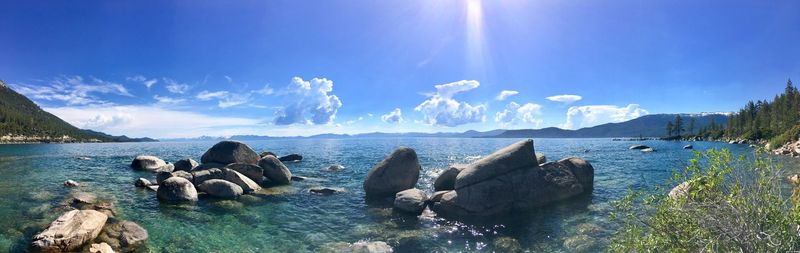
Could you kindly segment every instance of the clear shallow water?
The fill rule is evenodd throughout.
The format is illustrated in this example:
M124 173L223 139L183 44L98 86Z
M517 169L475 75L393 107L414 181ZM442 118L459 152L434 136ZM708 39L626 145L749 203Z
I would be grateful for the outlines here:
M197 160L214 142L153 143L0 145L0 252L24 252L27 241L61 213L53 210L72 190L61 186L69 178L82 183L80 189L114 201L118 218L132 220L147 229L150 236L148 247L151 252L315 252L327 249L331 243L365 240L382 240L395 247L395 252L421 252L494 251L500 241L517 240L523 248L538 252L569 252L565 246L594 244L590 251L601 251L615 228L608 220L612 201L624 195L628 189L650 189L667 181L673 170L685 167L693 152L681 149L687 142L644 141L640 142L612 141L608 139L535 139L535 149L552 161L571 156L579 156L589 161L595 168L595 187L591 195L558 203L489 224L468 224L440 219L428 211L419 218L393 214L390 207L366 204L361 186L368 170L398 146L408 146L416 150L424 170L417 187L430 193L436 175L451 164L470 162L520 139L390 138L384 139L341 139L337 140L293 139L245 142L258 152L267 150L279 154L298 153L304 156L303 162L286 164L294 174L311 178L290 186L271 188L236 201L202 200L195 206L178 206L159 204L153 192L136 188L133 183L137 177L154 178L152 173L131 170L128 166L135 155L152 154L171 162L187 157ZM727 147L736 153L750 152L746 146L711 142L692 142L696 150ZM315 186L342 187L346 193L325 196L310 194L307 189ZM627 149L631 144L644 144L656 148L658 152L648 153ZM333 164L345 165L346 169L340 172L328 172L323 169Z

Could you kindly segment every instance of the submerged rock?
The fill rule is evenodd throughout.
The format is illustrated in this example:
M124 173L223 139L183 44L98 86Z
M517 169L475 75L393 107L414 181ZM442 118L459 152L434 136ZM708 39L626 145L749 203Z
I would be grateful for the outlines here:
M291 179L292 175L288 168L279 160L273 156L267 156L259 161L258 166L263 169L264 176L272 182L272 183L282 185L291 183Z
M326 169L327 171L336 172L344 170L345 168L344 166L340 165L336 164L338 165L332 165L330 166Z
M219 179L210 179L198 185L197 189L210 195L217 198L226 199L235 199L239 197L244 193L243 189L239 186L231 182Z
M189 202L194 202L198 200L197 195L197 191L194 186L191 182L184 178L178 177L172 177L167 179L162 182L157 189L157 195L158 199L163 201L172 203Z
M115 249L117 249L122 252L133 252L146 243L149 236L147 231L139 225L130 221L120 221L108 224L107 224L97 238L98 241L106 243Z
M394 196L398 192L413 188L418 181L421 169L416 152L411 148L401 147L396 149L387 157L370 170L367 175L363 184L367 197L373 197L377 198Z
M66 187L77 187L81 185L77 182L72 180L68 180L63 183L63 185Z
M457 176L462 170L466 168L466 165L452 165L447 169L440 174L436 179L434 183L434 187L435 191L451 190L455 189L455 181Z
M185 158L187 159L182 159L174 163L174 170L177 171L192 171L195 167L199 166L199 163L194 160L190 158Z
M456 176L455 189L444 193L437 192L433 199L431 208L440 215L461 218L471 218L494 217L514 211L520 211L544 205L580 194L588 190L593 183L593 167L580 158L570 158L555 162L550 162L540 165L536 159L532 140L524 140L499 150L469 165Z
M282 156L279 158L278 159L282 162L291 162L300 161L303 159L302 155L296 154L289 154L291 155Z
M514 253L520 253L524 251L519 241L513 238L509 237L500 237L495 239L493 243L494 247L497 252Z
M583 235L578 235L567 238L563 243L563 247L569 250L569 252L583 253L584 252L596 252L597 243L596 242L597 240L587 235Z
M243 143L235 141L221 141L213 146L202 155L201 160L202 163L218 163L222 164L239 163L256 164L260 158L260 156L248 146Z
M332 194L344 192L344 189L339 188L321 187L314 187L308 190L310 191L308 192L323 195L330 195Z
M157 171L167 167L167 163L163 160L157 157L153 156L143 155L135 157L130 166L135 169L139 169L151 171Z
M425 210L426 204L428 200L428 196L422 191L414 188L402 191L397 193L394 200L394 208L401 211L406 212L413 214L419 215Z
M339 243L332 245L332 252L341 253L392 253L394 249L385 242L381 241L375 241L369 242L361 241L350 244L346 243Z
M100 212L92 210L72 210L61 215L54 221L42 232L34 236L30 245L33 252L71 252L78 249L98 236L107 220L108 216Z

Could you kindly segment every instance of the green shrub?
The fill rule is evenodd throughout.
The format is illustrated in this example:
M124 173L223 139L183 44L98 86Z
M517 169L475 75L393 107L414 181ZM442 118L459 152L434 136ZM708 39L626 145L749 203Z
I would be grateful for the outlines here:
M614 252L783 252L800 249L800 210L782 190L785 184L780 167L772 161L758 154L751 160L747 161L743 155L735 159L729 150L724 149L698 152L684 171L674 173L672 185L682 182L690 181L688 191L682 197L670 198L663 191L651 194L633 191L615 204L615 211L610 217L621 224L621 229L613 236L609 251Z
M784 145L784 144L798 140L798 135L800 135L800 125L796 125L789 130L769 140L769 144L772 149L778 148Z

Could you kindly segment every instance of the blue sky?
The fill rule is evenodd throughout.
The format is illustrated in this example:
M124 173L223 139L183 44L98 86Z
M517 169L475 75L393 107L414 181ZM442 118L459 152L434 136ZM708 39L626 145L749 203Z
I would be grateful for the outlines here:
M78 126L129 136L176 137L245 134L272 135L305 135L323 133L490 130L500 128L582 127L625 120L652 113L735 111L748 100L770 98L782 90L788 77L800 79L800 16L799 1L423 1L344 1L5 1L0 11L0 78L49 111Z

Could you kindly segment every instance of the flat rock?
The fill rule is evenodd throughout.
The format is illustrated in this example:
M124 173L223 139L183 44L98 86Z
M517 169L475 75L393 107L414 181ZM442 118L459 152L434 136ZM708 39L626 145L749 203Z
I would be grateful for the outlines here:
M47 229L33 237L30 245L33 252L70 252L78 249L98 236L107 220L108 216L100 212L92 210L73 210L63 214L50 224Z

